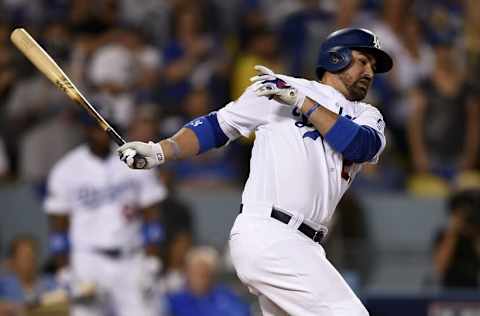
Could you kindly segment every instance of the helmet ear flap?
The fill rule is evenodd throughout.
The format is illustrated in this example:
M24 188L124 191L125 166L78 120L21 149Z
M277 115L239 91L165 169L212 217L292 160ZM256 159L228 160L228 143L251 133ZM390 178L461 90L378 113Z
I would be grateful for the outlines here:
M350 48L346 47L337 46L330 49L326 51L321 52L317 69L317 74L320 78L324 71L329 71L327 72L335 73L340 71L344 69L350 65L352 60L352 53Z

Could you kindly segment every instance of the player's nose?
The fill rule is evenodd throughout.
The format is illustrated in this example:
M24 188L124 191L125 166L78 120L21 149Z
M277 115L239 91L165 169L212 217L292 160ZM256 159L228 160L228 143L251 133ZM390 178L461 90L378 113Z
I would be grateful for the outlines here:
M373 78L374 74L374 69L373 65L369 62L365 65L364 70L364 74L362 75L367 76L371 79Z

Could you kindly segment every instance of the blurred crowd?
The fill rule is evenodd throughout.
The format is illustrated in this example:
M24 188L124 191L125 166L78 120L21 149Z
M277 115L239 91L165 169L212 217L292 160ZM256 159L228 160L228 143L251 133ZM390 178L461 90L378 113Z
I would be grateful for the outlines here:
M422 196L445 196L453 189L480 186L479 162L480 122L480 2L475 0L382 0L94 0L1 0L0 5L0 179L4 182L22 181L33 185L40 199L45 198L47 177L55 163L69 151L85 140L82 111L37 71L10 43L9 34L16 27L25 27L61 66L85 95L127 140L150 141L169 136L193 118L218 109L238 97L247 86L257 64L263 64L278 72L314 80L319 46L328 34L339 27L366 27L378 34L383 48L393 56L395 67L390 74L377 76L367 101L378 107L385 117L388 143L379 164L368 168L353 184L353 192L406 192ZM247 176L251 139L244 140L189 161L168 164L158 172L171 191L163 209L175 210L161 218L168 232L162 252L165 266L164 285L178 290L186 278L209 274L194 269L218 269L218 255L211 249L193 249L194 231L188 207L174 195L178 187L240 188ZM0 281L0 295L4 284L16 284L10 294L16 300L36 302L28 299L29 293L49 288L52 280L32 279L32 268L13 263L9 271L18 277ZM231 299L232 306L241 303L225 289L211 286L213 277L202 280L189 280L190 287L170 299L171 306L181 309L191 292L207 291ZM8 259L13 262L36 251L35 240L25 236L12 243ZM356 239L364 237L363 229L346 224L344 236L348 241L350 230ZM446 269L447 246L436 258L440 272ZM355 196L346 198L347 208L355 207ZM199 315L192 311L179 311L174 315ZM456 220L451 231L457 232L460 220ZM438 236L438 246L443 241L448 234ZM188 264L201 260L206 266ZM361 226L361 218L351 221ZM25 291L16 290L22 284Z
M84 93L129 140L157 140L171 134L192 118L217 109L237 98L249 84L248 78L254 74L253 65L264 64L278 72L313 79L319 45L326 35L340 27L356 26L369 28L379 35L383 48L393 55L396 66L391 74L376 79L368 101L381 109L387 124L389 145L379 165L368 169L357 183L357 190L384 191L407 191L420 194L444 194L451 185L478 183L478 126L480 50L479 15L480 9L477 1L347 0L338 1L298 0L271 1L267 0L196 1L178 0L151 1L115 0L89 1L36 1L31 5L21 0L5 0L0 3L0 96L0 176L9 179L21 179L38 185L39 192L52 165L67 151L82 141L82 134L78 126L78 110L9 43L9 33L16 27L26 27L62 66ZM249 140L193 160L169 166L183 186L240 186L248 170Z

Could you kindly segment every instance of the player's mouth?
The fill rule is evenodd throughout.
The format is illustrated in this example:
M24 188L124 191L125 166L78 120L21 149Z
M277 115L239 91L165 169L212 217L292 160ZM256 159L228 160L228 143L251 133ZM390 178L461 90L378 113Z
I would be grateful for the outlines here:
M366 87L368 87L370 84L371 80L369 79L361 79L360 78L359 83L365 86Z
M357 86L361 89L366 91L366 89L367 91L370 85L370 80L366 79L362 79L357 82Z

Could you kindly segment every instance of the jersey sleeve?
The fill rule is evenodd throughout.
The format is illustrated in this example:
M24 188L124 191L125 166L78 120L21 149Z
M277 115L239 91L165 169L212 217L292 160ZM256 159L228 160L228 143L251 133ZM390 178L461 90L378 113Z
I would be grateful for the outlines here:
M55 166L49 176L47 183L47 194L46 198L44 202L44 207L45 211L49 214L59 214L57 215L69 214L72 206L68 188L68 178L69 176L65 169L63 164Z
M355 118L354 122L362 126L367 126L371 128L376 131L381 141L381 146L377 153L369 162L369 163L373 164L377 163L380 155L383 151L386 145L386 140L384 132L385 128L385 123L382 115L379 110L374 107L370 105L365 104L359 115Z
M138 179L140 182L139 200L138 203L141 208L145 208L151 206L164 200L167 196L167 189L153 170L145 170L137 174L142 176Z
M255 93L251 85L237 100L229 103L217 112L217 116L220 127L230 140L233 140L237 138L241 135L247 137L260 126L268 123L271 115L274 101L270 100L265 97L258 97Z

